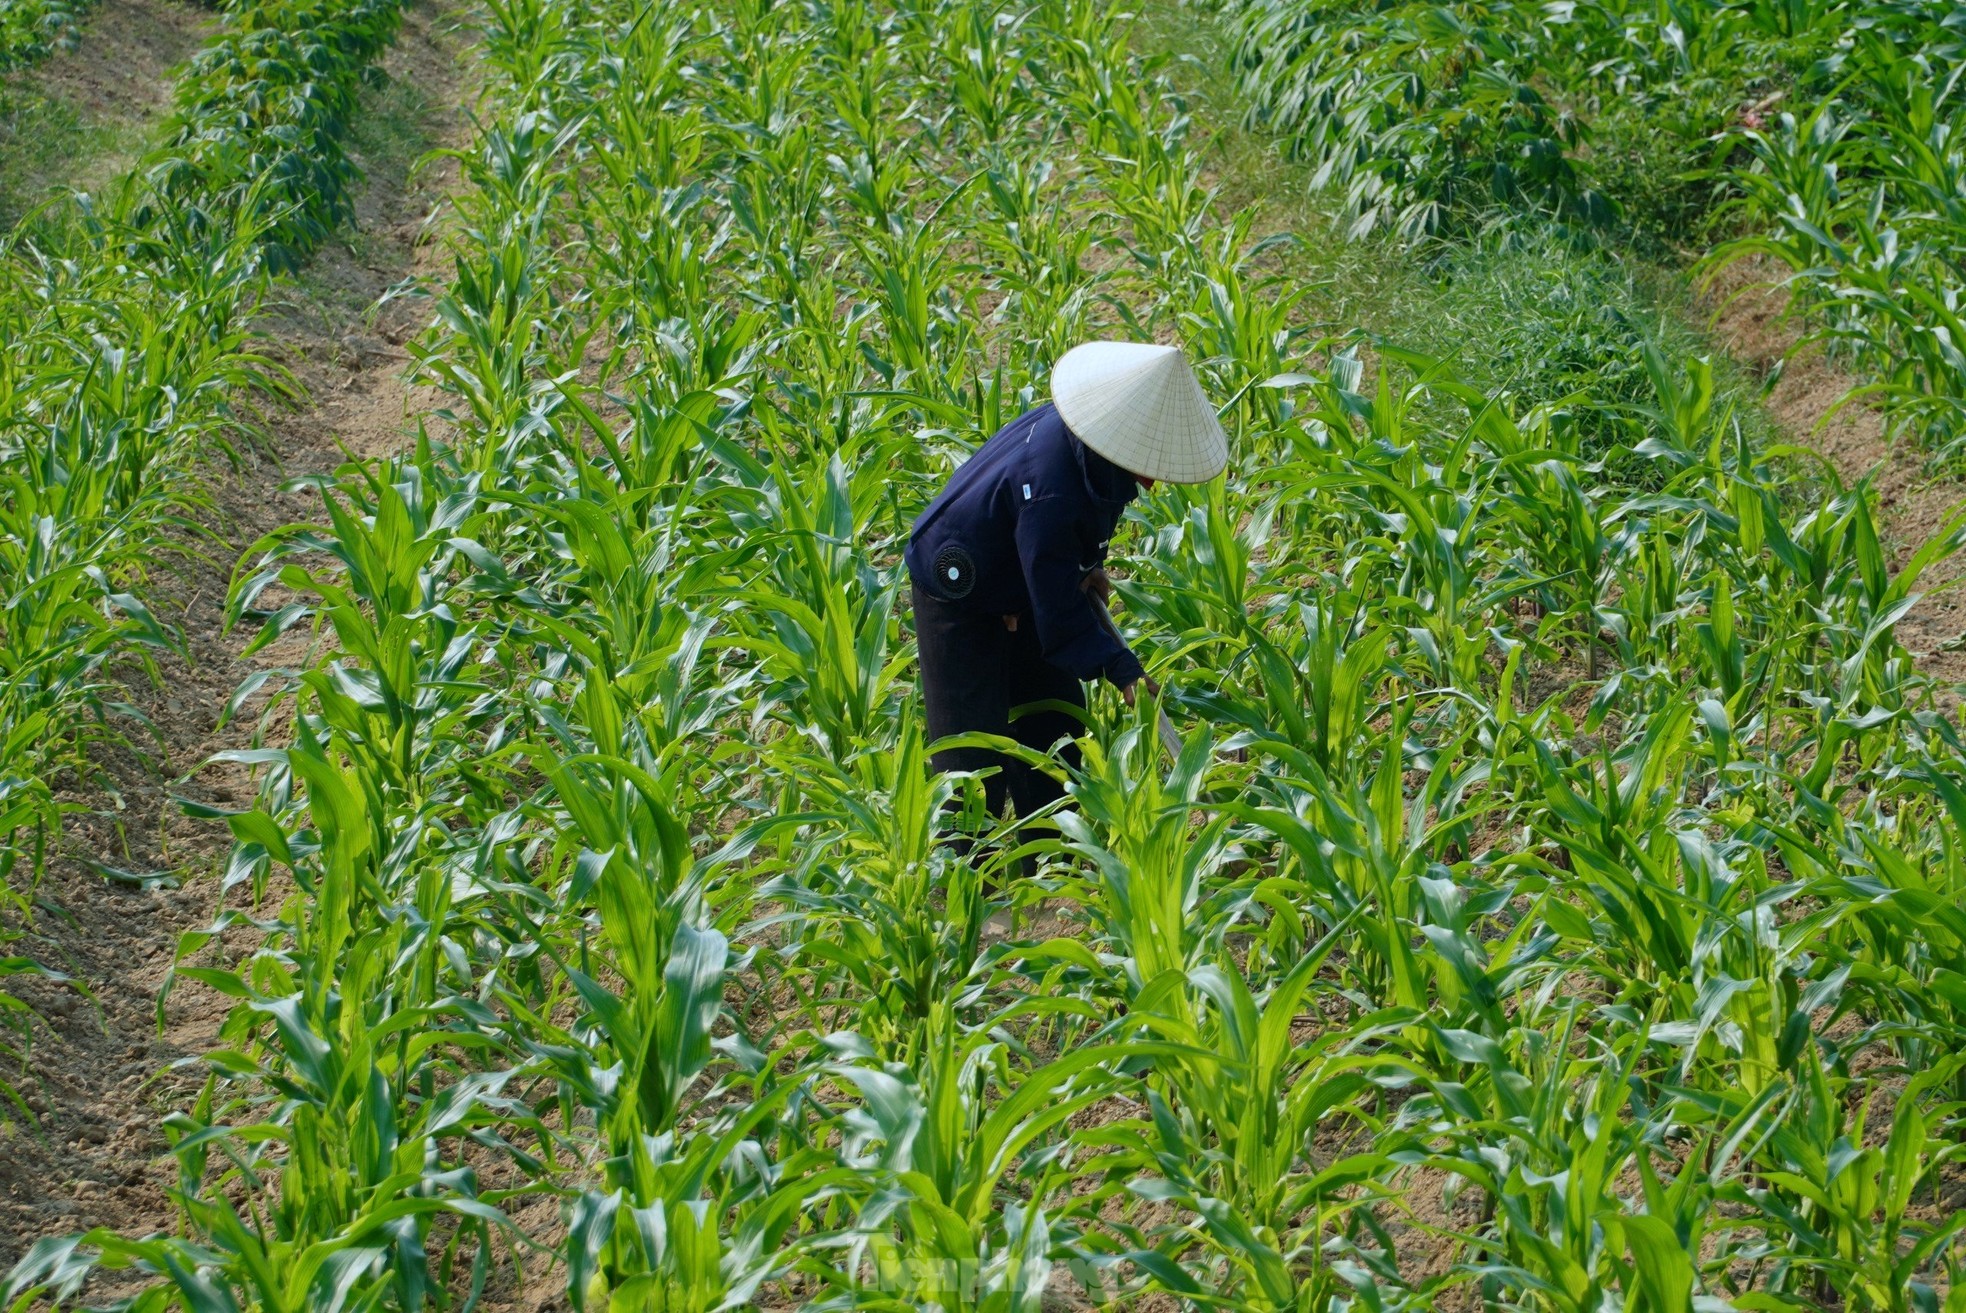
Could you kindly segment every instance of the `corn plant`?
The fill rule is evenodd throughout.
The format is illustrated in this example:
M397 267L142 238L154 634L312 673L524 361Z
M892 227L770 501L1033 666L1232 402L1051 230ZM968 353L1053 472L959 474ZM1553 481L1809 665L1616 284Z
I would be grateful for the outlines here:
M1272 278L1263 233L1218 211L1206 156L1162 67L1133 55L1124 18L1093 2L660 6L500 0L479 15L488 88L413 375L440 392L413 451L324 479L321 516L259 542L235 574L233 623L315 642L240 698L265 696L253 802L227 813L240 906L182 942L174 978L232 1003L203 1095L173 1120L180 1234L50 1238L15 1269L9 1301L76 1304L102 1264L146 1278L140 1307L475 1307L496 1277L582 1309L1037 1309L1066 1273L1107 1306L1153 1296L1184 1308L1800 1306L1832 1289L1863 1308L1933 1308L1962 1266L1940 1191L1957 1159L1965 938L1960 727L1894 632L1956 528L1893 568L1867 488L1812 481L1717 402L1713 367L1619 339L1616 395L1516 396L1397 345L1301 332L1315 290ZM960 843L947 814L975 783L928 769L898 546L947 469L1044 392L1043 366L1072 337L1132 333L1182 340L1224 406L1238 458L1219 483L1140 497L1114 545L1125 626L1163 691L1131 709L1093 697L1077 766L1021 749L1067 786L1059 805ZM1581 214L1591 177L1529 59L1619 20L1607 83L1704 78L1753 42L1820 37L1822 6L1386 10L1422 75L1462 78L1480 116L1406 124L1442 191L1410 193L1362 159L1363 201L1425 227L1504 163L1509 194ZM1153 730L1160 709L1184 722L1171 760ZM1618 407L1590 439L1566 415Z

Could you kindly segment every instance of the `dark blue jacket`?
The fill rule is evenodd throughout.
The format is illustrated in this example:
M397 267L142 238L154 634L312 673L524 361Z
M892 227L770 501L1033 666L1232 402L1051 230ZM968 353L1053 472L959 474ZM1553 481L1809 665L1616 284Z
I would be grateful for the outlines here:
M1122 686L1144 674L1137 658L1097 620L1095 600L1080 587L1087 572L1104 564L1110 539L1126 507L1140 489L1136 478L1083 445L1048 403L1010 422L964 463L914 524L905 558L914 583L937 598L986 616L1016 615L1035 624L1042 651L1050 663L1086 681L1104 677Z

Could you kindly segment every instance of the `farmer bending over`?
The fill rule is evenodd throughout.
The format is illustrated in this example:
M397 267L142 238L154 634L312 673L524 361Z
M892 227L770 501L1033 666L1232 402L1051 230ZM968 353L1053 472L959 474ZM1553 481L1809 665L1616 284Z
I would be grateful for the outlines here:
M1069 351L1053 369L1052 401L1013 420L965 462L913 525L907 550L928 732L931 740L970 731L1003 735L1041 751L1075 736L1080 725L1064 710L1036 710L1012 719L1013 709L1045 700L1085 708L1084 682L1104 677L1120 688L1130 706L1144 668L1103 617L1111 585L1103 569L1110 539L1129 501L1157 481L1199 484L1219 474L1227 460L1226 435L1178 347L1096 341ZM940 772L1002 767L984 782L991 817L1002 815L1006 793L1022 818L1063 795L1057 781L1021 762L981 748L954 748L933 754ZM1076 766L1079 753L1068 742L1063 758Z

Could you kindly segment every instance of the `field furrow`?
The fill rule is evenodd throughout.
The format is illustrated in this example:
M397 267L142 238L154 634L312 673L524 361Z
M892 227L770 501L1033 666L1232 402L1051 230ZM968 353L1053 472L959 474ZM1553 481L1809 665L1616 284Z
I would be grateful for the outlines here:
M129 195L99 202L109 222L96 228L68 213L18 231L9 276L65 258L81 263L147 231L158 234L128 255L127 282L99 285L97 303L116 325L94 340L114 367L132 349L176 406L140 463L113 435L143 418L141 389L82 394L74 413L104 427L110 444L82 456L118 479L106 504L60 500L63 455L32 427L43 396L61 385L60 355L34 356L40 340L23 337L10 395L8 469L15 509L31 490L56 545L70 539L87 553L63 569L129 590L107 610L141 616L147 628L105 631L109 641L76 653L84 681L43 692L38 715L103 717L80 738L48 731L37 744L18 733L26 700L9 703L11 766L38 760L61 830L28 812L9 816L11 851L37 854L15 863L9 879L23 900L5 928L19 962L15 1043L31 1065L8 1076L18 1100L5 1128L3 1249L18 1255L36 1236L79 1221L145 1230L169 1224L169 1174L158 1171L160 1109L197 1087L168 1071L170 1060L211 1047L220 1015L187 990L166 1014L157 1004L179 934L210 919L224 849L181 805L240 787L240 768L198 771L215 750L251 746L251 714L222 725L242 676L244 637L226 632L223 607L231 560L242 545L304 504L305 490L282 490L286 478L331 473L342 455L338 434L369 449L403 440L409 407L397 381L415 316L373 314L378 297L418 271L419 220L431 212L440 170L411 187L411 163L457 120L462 74L446 17L426 8L410 17L411 40L388 56L403 80L370 108L384 117L353 140L369 178L350 200L366 231L323 254L298 284L266 283L256 220L224 193L233 163L250 158L250 136L308 104L296 97L270 115L201 128L181 86L176 117L134 129L151 138L145 166L172 174L162 185L182 203L196 204L213 230L195 235L156 215L157 193L132 183ZM209 379L155 327L133 349L117 341L153 309L142 299L172 280L171 242L205 239L244 257L231 282L222 263L206 270L216 294L175 327L195 337L228 317L251 328L208 345ZM45 559L10 557L8 642L32 642L29 617L49 586ZM334 425L284 408L295 383L364 402ZM187 130L203 135L202 158L179 147Z
M403 444L414 404L402 385L403 345L421 323L408 301L376 317L375 304L395 286L431 273L423 220L439 216L444 172L409 177L416 155L458 139L466 93L460 45L448 17L432 5L409 10L404 34L382 65L391 78L354 123L353 150L365 173L350 232L321 251L265 311L273 356L307 388L303 405L271 409L264 436L242 447L237 464L208 460L194 475L211 487L210 537L175 534L169 550L185 553L183 566L161 573L152 597L160 620L184 636L184 650L161 655L156 682L135 669L112 670L121 697L155 728L156 738L108 756L109 792L76 789L62 852L38 892L43 911L32 945L35 955L72 976L76 986L22 989L22 997L47 1018L24 1097L41 1126L9 1125L0 1157L1 1257L10 1262L44 1233L101 1225L138 1234L171 1226L160 1121L169 1108L196 1094L196 1079L169 1066L214 1046L224 1009L194 986L179 989L160 1022L156 1005L181 934L210 922L228 900L220 885L227 848L209 823L186 816L176 797L222 807L251 791L245 768L204 765L215 753L252 747L258 730L251 706L222 726L239 683L256 669L272 669L278 657L240 658L248 636L226 628L224 602L232 562L247 544L319 502L293 480L331 476L347 450L382 453Z

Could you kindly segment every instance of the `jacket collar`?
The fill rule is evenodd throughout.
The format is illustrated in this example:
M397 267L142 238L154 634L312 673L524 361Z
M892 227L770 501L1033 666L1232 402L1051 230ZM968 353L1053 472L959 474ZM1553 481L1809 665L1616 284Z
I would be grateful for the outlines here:
M1129 472L1119 467L1088 447L1067 427L1065 431L1070 446L1079 465L1088 495L1096 502L1123 506L1132 500L1140 491L1138 480Z

